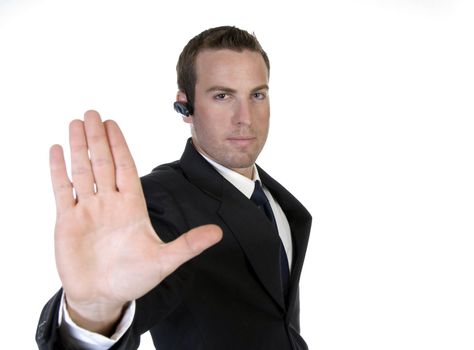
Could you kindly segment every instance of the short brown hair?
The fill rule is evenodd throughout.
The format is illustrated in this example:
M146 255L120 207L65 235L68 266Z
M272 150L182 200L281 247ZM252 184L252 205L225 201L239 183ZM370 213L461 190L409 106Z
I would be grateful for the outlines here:
M192 111L194 104L195 90L195 86L197 79L196 75L195 62L197 56L200 51L207 49L228 49L240 52L244 49L257 52L261 54L269 73L270 69L270 63L267 55L256 38L255 34L251 34L244 30L231 26L221 26L206 30L191 39L180 54L177 65L177 79L178 89L186 94L189 106Z

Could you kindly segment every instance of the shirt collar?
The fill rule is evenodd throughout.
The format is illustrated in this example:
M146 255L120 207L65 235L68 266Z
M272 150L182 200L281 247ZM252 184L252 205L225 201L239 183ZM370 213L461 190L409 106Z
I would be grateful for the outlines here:
M253 178L252 180L216 162L205 155L200 153L222 176L244 194L247 198L251 197L255 187L255 181L261 181L258 172L257 167L253 164Z

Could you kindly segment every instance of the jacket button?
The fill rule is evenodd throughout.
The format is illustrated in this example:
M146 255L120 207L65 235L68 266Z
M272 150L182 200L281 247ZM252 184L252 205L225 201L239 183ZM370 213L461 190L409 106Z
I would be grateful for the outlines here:
M43 340L44 336L44 332L46 323L46 321L42 321L38 326L36 336L37 341L39 341Z

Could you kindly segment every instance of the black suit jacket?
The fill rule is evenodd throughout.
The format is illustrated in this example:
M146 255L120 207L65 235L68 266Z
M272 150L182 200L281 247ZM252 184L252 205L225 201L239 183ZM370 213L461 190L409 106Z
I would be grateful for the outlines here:
M312 217L303 206L284 188L260 168L258 169L261 180L281 206L290 224L293 243L293 262L288 300L284 300L280 286L279 263L279 242L268 219L254 204L215 170L195 149L190 139L180 161L156 167L149 175L142 177L142 184L152 224L163 241L171 241L184 232L196 226L213 223L220 226L224 232L222 241L181 267L155 288L137 301L136 314L131 328L112 349L134 349L138 346L140 334L150 330L156 347L160 350L241 349L303 350L308 348L300 335L298 286L308 241ZM61 341L57 331L57 317L60 291L46 305L41 315L37 332L37 341L40 349L61 349Z

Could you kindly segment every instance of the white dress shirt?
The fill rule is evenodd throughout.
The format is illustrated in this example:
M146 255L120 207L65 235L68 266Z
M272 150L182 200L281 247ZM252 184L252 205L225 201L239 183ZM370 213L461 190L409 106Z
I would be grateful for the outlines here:
M132 323L135 312L135 301L132 301L126 310L115 332L110 338L84 329L76 325L70 317L65 306L65 298L63 292L60 308L58 321L60 328L60 332L63 342L67 349L102 350L110 349L125 333ZM274 214L279 234L288 258L288 264L291 270L293 255L293 250L290 227L287 218L279 204L275 200L263 183L264 192L268 199ZM250 179L232 170L223 166L201 154L222 176L246 196L249 200L254 190L256 179L261 182L256 166L254 166L253 179Z

